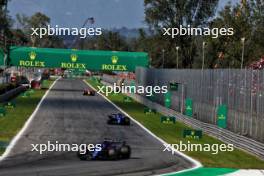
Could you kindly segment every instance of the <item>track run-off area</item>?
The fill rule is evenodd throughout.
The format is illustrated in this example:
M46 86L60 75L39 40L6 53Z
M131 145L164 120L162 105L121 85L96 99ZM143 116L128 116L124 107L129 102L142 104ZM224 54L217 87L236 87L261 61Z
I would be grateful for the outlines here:
M95 96L83 96L83 90L88 87L82 80L76 79L59 79L51 89L41 104L33 119L3 161L0 162L0 175L13 176L25 175L29 176L60 175L81 175L154 175L178 171L194 167L192 163L180 155L172 155L167 152L163 152L164 147L162 143L144 130L141 126L134 122L129 126L111 126L106 123L109 114L119 112L118 109L98 94ZM32 147L31 144L47 144L48 141L55 143L55 141L65 144L94 144L102 142L105 138L116 140L124 140L131 146L132 150L131 158L126 160L110 161L80 161L75 152L48 152L41 155L37 152L31 152Z

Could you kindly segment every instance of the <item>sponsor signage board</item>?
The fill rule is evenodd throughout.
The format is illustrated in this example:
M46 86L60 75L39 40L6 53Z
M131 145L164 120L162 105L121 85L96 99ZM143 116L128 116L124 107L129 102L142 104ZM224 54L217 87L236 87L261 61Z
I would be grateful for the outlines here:
M18 47L14 46L10 48L10 54L8 64L10 66L32 67L49 68L59 68L81 70L118 71L135 71L136 66L148 67L148 54L143 52L132 52L110 51L100 51L86 50L64 49L45 48L23 47Z

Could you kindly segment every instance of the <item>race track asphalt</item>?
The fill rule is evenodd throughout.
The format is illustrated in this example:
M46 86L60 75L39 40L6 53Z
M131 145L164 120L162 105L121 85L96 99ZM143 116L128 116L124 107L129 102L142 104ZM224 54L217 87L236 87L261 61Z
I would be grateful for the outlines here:
M99 95L93 96L83 96L82 93L87 86L82 80L74 79L60 79L50 91L40 107L36 115L24 134L18 141L7 158L0 163L0 176L67 176L120 175L152 175L181 170L193 166L190 162L183 158L163 151L164 147L159 141L150 135L138 125L132 122L131 126L111 126L106 124L107 115L119 111ZM131 159L115 161L80 161L77 157L75 152L48 152L41 155L37 152L31 152L32 147L31 144L47 144L48 141L69 144L82 144L80 143L91 144L100 143L105 138L120 140L126 140L132 149Z

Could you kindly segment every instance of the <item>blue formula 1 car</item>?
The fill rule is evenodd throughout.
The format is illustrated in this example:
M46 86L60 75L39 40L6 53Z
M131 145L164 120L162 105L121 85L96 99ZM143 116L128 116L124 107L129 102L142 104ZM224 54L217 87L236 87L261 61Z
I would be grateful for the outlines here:
M77 154L77 155L80 159L81 160L116 160L125 159L129 159L131 154L131 149L129 145L127 145L125 141L121 142L114 142L110 140L104 140L101 145L101 149L99 150L90 151L88 150L84 153L80 153L80 150Z
M126 116L121 113L114 113L116 114L112 114L108 116L109 118L107 122L108 124L115 125L130 125L130 119Z

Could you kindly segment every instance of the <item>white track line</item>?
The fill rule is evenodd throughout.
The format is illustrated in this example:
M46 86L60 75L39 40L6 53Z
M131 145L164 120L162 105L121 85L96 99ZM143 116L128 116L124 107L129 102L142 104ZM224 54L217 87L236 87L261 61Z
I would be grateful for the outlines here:
M136 120L128 114L115 104L111 101L105 96L103 94L96 92L100 95L111 104L120 111L127 116L134 122L146 131L146 132L159 141L163 144L169 144L166 142L162 139L158 137L153 133ZM202 165L199 161L195 160L187 155L186 155L183 153L176 150L172 147L170 147L170 149L179 155L193 163L195 165L192 168L180 171L174 172L164 174L162 175L173 174L184 172L185 172L197 169L201 167L202 167ZM83 80L86 84L94 90L97 91L94 87L84 80Z
M228 174L223 175L226 176L264 176L264 170L256 170L252 169L244 170L246 169L242 169Z
M38 104L36 108L29 118L28 119L21 130L19 132L11 141L9 145L7 147L5 151L1 157L0 155L0 162L6 159L9 155L12 149L16 144L19 139L20 139L22 135L23 136L26 130L31 123L40 107L46 97L51 89L60 78L57 78L46 92Z

